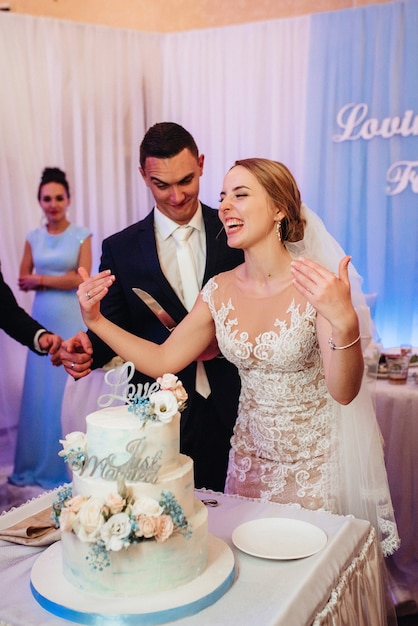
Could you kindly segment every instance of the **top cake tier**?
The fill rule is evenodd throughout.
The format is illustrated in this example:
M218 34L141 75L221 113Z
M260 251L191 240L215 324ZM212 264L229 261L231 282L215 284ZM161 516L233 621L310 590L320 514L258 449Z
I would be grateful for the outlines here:
M114 479L113 473L118 467L128 481L153 482L179 467L179 453L180 413L177 413L169 423L163 423L156 421L141 422L135 414L129 412L127 406L120 406L102 409L87 416L87 449L88 459L83 471L84 476L100 476L105 479Z

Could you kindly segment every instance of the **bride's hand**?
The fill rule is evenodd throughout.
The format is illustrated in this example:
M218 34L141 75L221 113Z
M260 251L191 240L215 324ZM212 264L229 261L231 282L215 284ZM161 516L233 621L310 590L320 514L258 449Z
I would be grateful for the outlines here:
M100 319L101 315L100 310L100 302L107 293L109 288L115 280L115 276L111 274L110 270L103 271L91 277L89 275L85 268L81 267L77 270L83 281L78 288L77 293L84 322L90 328L92 324Z
M351 320L353 309L351 301L349 276L348 275L348 267L351 257L347 256L340 260L338 275L331 272L319 264L307 259L299 259L292 262L292 271L295 286L306 298L320 314L332 324L337 323L348 318Z

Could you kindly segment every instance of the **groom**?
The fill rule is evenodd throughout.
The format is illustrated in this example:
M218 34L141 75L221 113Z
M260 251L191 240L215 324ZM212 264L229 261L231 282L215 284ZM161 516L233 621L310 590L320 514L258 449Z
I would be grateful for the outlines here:
M200 178L203 172L204 155L200 154L194 139L187 130L175 123L166 122L153 125L145 135L140 147L140 174L153 195L155 206L146 218L103 241L100 269L109 269L117 278L102 303L102 313L127 331L161 344L170 333L131 289L140 288L150 293L178 324L187 313L183 297L173 233L180 224L194 227L190 239L200 287L216 274L233 268L243 261L243 252L229 248L216 211L200 203L198 198ZM180 451L192 457L195 465L195 486L223 491L232 432L236 417L240 384L236 368L220 356L204 361L204 366L211 392L206 398L196 391L196 362L177 374L187 390L188 396L187 408L181 415ZM99 338L89 331L63 342L61 357L66 371L75 378L83 377L93 369L104 365L115 355ZM135 382L144 383L151 380L137 372Z

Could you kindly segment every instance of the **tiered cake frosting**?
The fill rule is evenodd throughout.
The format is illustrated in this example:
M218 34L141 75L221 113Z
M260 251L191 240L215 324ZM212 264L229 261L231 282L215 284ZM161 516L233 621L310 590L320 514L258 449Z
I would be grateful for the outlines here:
M73 473L72 490L63 489L54 504L55 519L61 528L64 577L75 586L89 592L119 596L140 595L167 590L184 584L200 575L206 567L208 536L206 508L194 495L193 460L179 452L180 411L184 408L187 395L178 377L168 374L143 389L136 389L129 383L134 370L132 364L126 363L123 374L127 384L122 395L114 393L101 396L98 403L108 405L116 398L125 400L127 405L103 408L87 416L87 434L76 432L66 436L61 454L69 464ZM107 372L108 383L113 372Z

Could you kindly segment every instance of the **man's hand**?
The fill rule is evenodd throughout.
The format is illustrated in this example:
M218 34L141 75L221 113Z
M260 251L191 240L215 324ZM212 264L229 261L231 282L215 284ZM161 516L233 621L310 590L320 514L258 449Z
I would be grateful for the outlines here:
M73 337L63 341L61 345L60 358L65 369L74 379L78 379L87 376L91 371L90 367L93 361L92 357L93 351L92 345L86 333L84 332L80 332Z
M46 352L50 355L51 363L56 366L61 365L60 353L60 349L62 342L62 338L58 335L48 332L44 332L39 338L38 342L41 349Z

